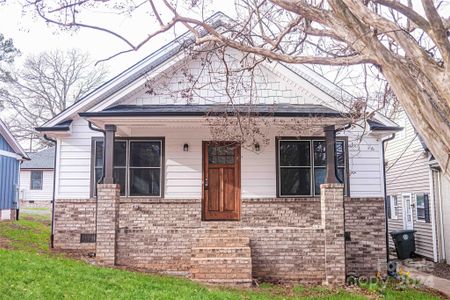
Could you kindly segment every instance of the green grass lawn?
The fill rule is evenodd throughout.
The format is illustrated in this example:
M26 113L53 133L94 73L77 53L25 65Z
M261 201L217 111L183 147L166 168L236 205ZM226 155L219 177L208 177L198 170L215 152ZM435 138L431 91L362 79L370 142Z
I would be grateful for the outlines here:
M48 220L34 216L22 215L22 220L15 222L0 222L0 249L0 281L0 299L203 299L315 299L419 299L440 299L435 295L414 289L397 290L391 285L382 292L378 291L378 286L372 286L364 288L336 289L329 289L325 287L288 286L261 284L259 288L244 289L214 288L194 283L186 279L164 276L160 276L115 269L96 267L85 262L65 257L60 254L51 253L48 248L48 238L50 233Z

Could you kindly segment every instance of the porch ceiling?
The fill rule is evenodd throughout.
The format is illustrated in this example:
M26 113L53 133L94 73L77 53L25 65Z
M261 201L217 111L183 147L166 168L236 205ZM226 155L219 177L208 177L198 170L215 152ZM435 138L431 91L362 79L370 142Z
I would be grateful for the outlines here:
M237 105L233 107L220 105L150 105L138 106L122 105L113 107L100 112L92 112L80 113L80 116L91 122L99 128L104 128L106 124L111 124L116 125L119 135L126 136L133 135L133 128L152 127L190 127L217 126L216 122L210 122L212 119L226 115L230 117L239 115L243 118L248 117L254 117L266 120L260 125L268 126L267 118L271 120L270 126L277 126L281 127L291 124L302 124L307 127L316 127L321 132L323 132L323 127L331 125L344 125L349 122L349 118L339 112L320 105L300 105L284 104L282 105Z

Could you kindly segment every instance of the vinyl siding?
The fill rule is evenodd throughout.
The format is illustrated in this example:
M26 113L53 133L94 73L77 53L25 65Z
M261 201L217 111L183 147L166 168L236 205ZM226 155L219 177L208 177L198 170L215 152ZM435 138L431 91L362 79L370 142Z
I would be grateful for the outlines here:
M201 198L202 162L202 141L210 140L209 128L205 125L198 124L182 125L174 125L169 121L163 126L134 127L131 134L136 137L165 137L165 198L171 199L180 198ZM66 199L84 199L90 197L91 141L93 136L102 136L98 133L89 129L86 121L79 119L72 124L72 134L68 137L59 140L58 144L57 185L57 198ZM357 133L347 132L342 135L348 136L349 143L350 195L354 197L383 197L383 188L381 148L381 141L369 136L365 137L362 142L356 145L356 141L358 137ZM258 153L242 148L241 174L242 198L263 198L276 196L276 164L275 141L276 135L295 135L287 133L282 134L274 130L268 133L270 144L261 146L261 151ZM184 143L189 143L189 151L184 153L183 148Z
M400 125L404 127L404 132L398 133L395 139L387 143L386 150L386 154L387 170L386 174L387 184L387 194L401 197L401 193L409 193L413 194L428 193L430 201L430 214L432 206L431 201L433 201L431 192L430 173L430 169L427 157L422 145L412 126L403 112L399 118ZM415 207L413 207L413 229L417 230L416 235L416 252L421 255L434 259L433 224L418 220ZM401 214L397 220L389 219L389 231L399 230L404 229L403 212L403 201L400 202ZM394 246L390 237L390 246Z
M450 180L441 173L441 194L442 198L441 202L442 206L443 235L444 241L443 241L446 260L447 263L450 264Z
M20 170L20 200L31 201L51 201L53 194L53 170L43 170L43 183L42 190L31 190L30 187L31 181L30 183L31 177L31 170Z
M16 158L5 156L0 155L0 209L10 209L16 207L17 190L19 178L19 166L20 162ZM12 149L2 136L0 136L0 150L6 151L14 153Z

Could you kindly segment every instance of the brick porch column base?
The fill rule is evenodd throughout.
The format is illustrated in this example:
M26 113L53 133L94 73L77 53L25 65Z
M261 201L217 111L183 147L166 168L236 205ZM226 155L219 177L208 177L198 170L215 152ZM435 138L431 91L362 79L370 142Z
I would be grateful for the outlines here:
M97 210L96 233L96 260L97 264L105 266L114 266L116 258L116 235L118 227L118 218L120 194L120 188L118 184L97 184Z
M332 285L344 285L346 277L345 262L345 250L344 227L344 187L342 184L330 183L330 184L321 184L321 213L322 225L324 229L325 241L325 284Z

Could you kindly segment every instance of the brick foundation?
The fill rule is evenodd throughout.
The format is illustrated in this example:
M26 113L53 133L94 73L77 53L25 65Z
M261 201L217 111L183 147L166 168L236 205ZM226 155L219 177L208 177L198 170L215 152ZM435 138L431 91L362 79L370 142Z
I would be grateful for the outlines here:
M241 221L233 222L201 222L201 200L197 199L182 200L178 199L121 198L119 206L118 226L116 242L116 265L137 267L156 272L190 276L193 241L213 226L222 225L240 230L250 238L253 277L260 280L276 282L281 281L293 281L305 283L323 283L325 276L325 235L321 220L321 202L319 198L242 199ZM383 215L382 199L364 199L346 199L346 230L351 232L352 241L346 243L347 250L346 261L347 274L353 271L374 273L374 265L367 265L368 255L383 257L384 249L384 221L379 224L371 218L360 218L358 214ZM95 243L80 244L80 233L95 233L95 200L57 200L55 208L55 247L65 249L89 251L95 250ZM371 241L382 247L383 251L367 248ZM366 225L371 227L376 234L366 237ZM361 257L358 248L365 246L366 260Z
M19 203L19 207L22 208L46 208L50 209L52 201L46 201L40 200L36 201L30 200L20 200Z
M15 209L1 209L0 212L0 221L13 221L17 220L17 210Z

